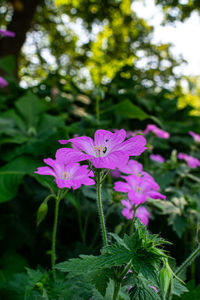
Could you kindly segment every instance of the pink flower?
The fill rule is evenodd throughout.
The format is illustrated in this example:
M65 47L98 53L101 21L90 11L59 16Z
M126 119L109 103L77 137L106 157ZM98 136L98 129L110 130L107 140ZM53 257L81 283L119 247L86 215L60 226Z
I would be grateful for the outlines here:
M188 155L184 153L179 153L177 157L179 158L177 159L181 159L186 161L189 167L194 168L198 168L196 167L200 166L200 161L196 158Z
M4 36L7 37L5 36L10 37L15 37L15 33L7 30L0 29L0 35Z
M113 170L112 171L111 169L110 174L113 178L119 178L121 175L120 171L117 169Z
M44 166L46 167L39 167L37 171L34 172L41 175L48 175L53 176L55 177L57 186L62 189L63 188L69 188L73 187L74 190L78 188L83 184L84 185L91 185L95 184L95 181L89 177L93 177L94 175L92 171L88 170L87 165L82 165L81 167L79 163L73 163L65 164L61 162L59 162L50 158L44 159L45 163L51 167Z
M160 163L164 163L165 161L165 160L161 155L157 154L151 154L150 157L150 159Z
M155 287L151 285L149 286L157 293L158 293L158 289Z
M119 169L122 173L134 175L140 176L142 172L143 167L142 164L134 160L129 160L127 164L120 167L119 168Z
M0 76L0 87L2 87L2 88L8 85L8 83L4 78Z
M160 138L167 139L170 137L170 134L167 132L159 128L155 125L154 124L151 124L147 125L147 126L143 133L145 135L149 133L151 131L158 137Z
M200 143L200 135L192 131L189 131L189 133L193 138L195 142Z
M146 208L142 206L141 206L136 209L135 217L139 218L141 222L145 225L147 225L150 217L150 215ZM134 214L133 205L130 200L122 200L121 202L125 207L122 211L122 215L123 215L128 219L132 219Z
M130 156L136 156L140 154L148 148L145 147L146 143L146 139L142 136L136 136L131 138L124 141L126 137L126 132L122 129L114 133L104 130L100 130L95 131L94 140L86 136L71 138L73 139L58 141L62 144L66 144L72 142L73 149L66 148L62 148L57 151L56 155L56 159L65 163L66 159L68 161L70 156L71 162L86 160L90 160L95 168L101 168L114 169L123 165L127 163Z
M145 177L138 177L134 175L129 175L131 176L122 176L126 181L127 182L116 181L115 184L114 189L119 192L128 193L128 197L132 204L136 205L137 206L145 202L148 196L149 197L155 199L166 199L166 196L163 195L158 192L159 186L155 181Z

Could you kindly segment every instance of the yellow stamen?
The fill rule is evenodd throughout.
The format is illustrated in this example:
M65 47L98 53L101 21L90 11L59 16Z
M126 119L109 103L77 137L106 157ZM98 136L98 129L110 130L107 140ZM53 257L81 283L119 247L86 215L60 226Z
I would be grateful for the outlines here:
M98 155L99 155L103 152L104 152L106 148L101 146L94 146L94 150L97 151L98 151Z
M65 180L69 178L70 176L71 175L67 172L63 172L63 179Z

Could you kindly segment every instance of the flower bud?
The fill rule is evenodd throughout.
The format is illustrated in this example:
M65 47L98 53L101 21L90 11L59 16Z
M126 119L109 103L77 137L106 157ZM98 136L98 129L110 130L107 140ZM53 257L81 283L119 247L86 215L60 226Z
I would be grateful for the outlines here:
M168 291L170 286L171 286L173 278L172 274L169 268L165 267L160 271L159 278L159 279L161 291L164 297L165 297Z
M39 226L39 225L45 218L47 214L48 210L48 206L46 202L43 202L40 206L37 212L37 226Z

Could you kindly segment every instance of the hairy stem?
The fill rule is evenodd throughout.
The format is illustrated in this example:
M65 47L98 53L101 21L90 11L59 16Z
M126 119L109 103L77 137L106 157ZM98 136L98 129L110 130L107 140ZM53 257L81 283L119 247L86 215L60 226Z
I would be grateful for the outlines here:
M115 281L114 291L112 300L117 300L117 298L119 291L120 287L120 283L117 281Z
M102 202L101 197L101 174L99 170L97 172L97 200L99 212L100 220L102 231L104 246L107 246L108 244L107 240L107 236L105 222L104 218Z
M189 264L193 262L200 253L200 244L197 249L194 251L192 253L183 263L176 271L175 274L177 277L179 273L180 274Z
M58 218L59 209L59 205L61 198L61 192L59 191L57 196L55 200L55 208L54 219L54 223L52 237L52 243L51 260L52 267L54 278L55 276L55 269L54 269L56 258L56 236L57 232Z

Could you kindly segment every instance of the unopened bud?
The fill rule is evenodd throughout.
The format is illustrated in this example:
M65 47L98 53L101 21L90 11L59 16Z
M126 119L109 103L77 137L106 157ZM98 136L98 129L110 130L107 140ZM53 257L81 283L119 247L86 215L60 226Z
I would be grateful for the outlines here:
M47 214L48 210L48 206L46 202L43 202L40 206L37 212L37 226L39 226L39 225L45 218Z
M161 291L164 296L167 294L168 290L172 283L173 277L171 272L169 268L165 267L160 271L159 277L160 287Z

